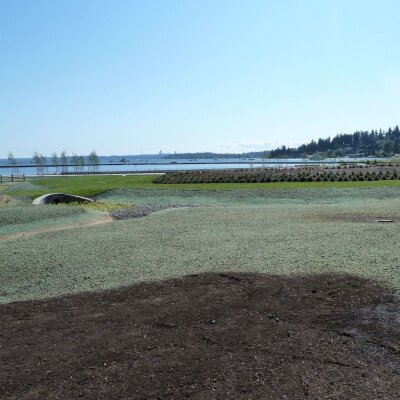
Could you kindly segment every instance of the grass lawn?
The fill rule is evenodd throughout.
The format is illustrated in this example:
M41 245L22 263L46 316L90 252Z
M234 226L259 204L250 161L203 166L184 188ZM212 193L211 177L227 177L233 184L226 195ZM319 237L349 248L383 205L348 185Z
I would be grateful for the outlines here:
M56 192L61 192L85 196L94 196L112 189L142 188L161 189L204 190L269 189L284 189L321 188L325 189L332 188L370 188L394 186L396 187L400 186L400 180L365 181L357 182L293 182L271 183L224 183L202 184L153 184L154 175L129 175L125 176L103 175L101 176L75 176L43 178L35 178L30 180L27 184L23 183L5 191L11 195L27 195L34 198L47 193Z

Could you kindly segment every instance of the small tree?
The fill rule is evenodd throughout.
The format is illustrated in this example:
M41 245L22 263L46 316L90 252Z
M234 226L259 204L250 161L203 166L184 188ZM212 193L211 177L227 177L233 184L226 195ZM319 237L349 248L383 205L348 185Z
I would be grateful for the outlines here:
M99 158L96 152L94 151L93 151L89 154L88 159L89 166L91 167L92 172L97 172L99 169L99 162L100 164Z
M386 139L383 144L383 145L382 149L385 154L386 155L390 155L393 151L394 146L394 142L392 140L388 139Z
M61 173L63 174L68 172L68 157L66 152L64 149L60 155Z
M32 157L32 161L35 166L36 166L36 170L38 175L43 175L43 170L44 160L43 155L35 151Z
M70 159L71 163L73 166L74 172L78 172L78 155L74 153L73 154Z
M12 174L18 174L18 163L12 152L10 151L8 154L8 161L11 166Z
M59 173L58 172L59 164L59 160L56 152L55 151L52 155L52 164L55 169L55 174Z
M85 161L84 157L82 155L77 157L77 165L79 172L83 172L84 171Z
M45 172L47 175L48 171L47 164L47 159L46 155L40 154L40 159L42 170L42 176Z

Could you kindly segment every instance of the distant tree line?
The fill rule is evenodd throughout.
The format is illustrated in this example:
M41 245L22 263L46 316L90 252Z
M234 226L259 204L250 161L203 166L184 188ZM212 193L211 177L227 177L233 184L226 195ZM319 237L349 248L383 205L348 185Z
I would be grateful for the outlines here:
M35 151L32 156L32 164L35 165L36 169L38 175L49 174L49 167L53 167L55 174L61 173L62 174L68 172L69 168L73 168L74 172L84 172L86 166L88 172L98 172L100 163L99 157L95 151L93 151L85 158L84 156L73 153L71 157L67 155L66 151L61 152L59 156L55 151L50 158L43 154ZM18 162L11 151L8 154L8 162L11 167L13 174L18 174Z
M357 131L352 134L339 134L332 138L329 137L325 139L321 138L302 145L297 148L291 148L285 146L272 150L269 155L270 158L295 158L306 157L312 155L320 155L326 157L340 157L348 155L358 156L362 157L367 156L389 156L400 153L400 131L398 125L394 128L390 128L386 131L381 130L361 131Z
M48 168L50 164L55 170L56 175L59 171L63 174L68 172L69 167L73 168L74 172L84 172L86 166L88 172L98 172L99 168L100 161L97 154L94 150L88 155L86 160L84 156L73 153L72 156L68 156L65 150L58 156L56 152L53 153L49 161L46 156L39 153L35 152L32 157L32 161L36 168L39 175L46 173L48 173Z

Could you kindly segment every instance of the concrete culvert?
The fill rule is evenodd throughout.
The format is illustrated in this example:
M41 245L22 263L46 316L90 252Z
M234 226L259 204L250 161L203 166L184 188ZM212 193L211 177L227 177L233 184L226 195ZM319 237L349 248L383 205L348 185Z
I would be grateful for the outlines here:
M39 197L33 200L32 204L36 205L47 204L57 204L61 203L80 202L93 202L94 200L86 197L68 194L60 193L50 193L52 194L47 194Z

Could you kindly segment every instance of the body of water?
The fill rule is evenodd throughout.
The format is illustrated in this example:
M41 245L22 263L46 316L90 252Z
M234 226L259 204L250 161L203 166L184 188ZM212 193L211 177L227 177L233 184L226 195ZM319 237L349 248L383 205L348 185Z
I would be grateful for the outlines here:
M138 159L133 162L132 161L122 163L118 161L108 162L101 158L100 159L101 164L97 167L97 172L105 174L110 173L158 173L173 171L206 170L237 169L268 168L281 168L294 167L298 165L316 165L321 164L334 166L341 162L365 162L365 158L361 159L351 158L342 158L318 160L292 159L186 159L188 160L181 159L171 160L161 159ZM0 174L5 175L16 174L30 176L35 176L43 174L48 175L61 174L61 168L48 165L41 170L34 166L29 159L21 160L21 164L17 167L12 168L9 164L7 160L0 160ZM68 172L79 172L83 174L90 174L92 171L92 167L86 166L78 170L72 166L68 166Z

